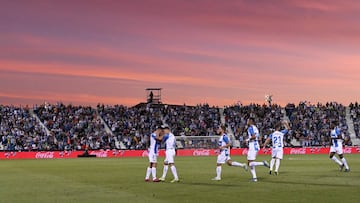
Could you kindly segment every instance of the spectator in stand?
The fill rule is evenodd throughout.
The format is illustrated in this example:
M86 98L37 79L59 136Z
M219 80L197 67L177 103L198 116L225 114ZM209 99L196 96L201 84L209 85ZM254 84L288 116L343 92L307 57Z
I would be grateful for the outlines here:
M1 118L0 127L0 132L3 148L5 150L15 151L16 150L46 150L50 148L53 143L47 143L47 137L46 132L37 120L32 116L28 107L1 106L0 111Z
M236 139L239 139L242 147L246 147L247 145L245 141L247 137L247 130L246 126L248 117L252 117L261 122L255 123L259 130L259 134L262 135L267 134L268 129L271 129L276 123L282 119L283 115L281 111L281 107L279 105L273 104L271 106L263 105L251 104L247 106L239 105L232 106L225 109L224 112L226 122L233 130ZM264 138L261 136L258 138L262 141Z
M164 121L169 124L174 134L186 136L214 136L221 123L219 107L211 107L207 104L194 106L156 105L140 105L129 108L121 105L111 106L98 105L97 109L87 106L75 106L58 103L54 105L47 103L33 107L33 112L42 122L37 121L28 107L0 106L0 125L1 147L5 150L82 150L83 146L89 146L89 149L109 149L120 148L120 141L129 149L147 149L147 133L158 123ZM339 120L339 127L346 138L350 138L345 117L345 107L335 102L314 105L307 102L301 102L297 105L287 105L285 109L293 127L285 137L288 143L293 138L300 140L303 146L329 146L331 141L327 135L330 131L328 122ZM245 142L247 135L246 122L249 117L254 117L260 134L259 139L262 141L268 133L268 129L283 118L282 108L276 104L266 105L252 104L248 105L237 105L224 108L225 121L231 128L234 133L235 138L240 140L240 146L247 147ZM359 104L350 104L350 110L356 136L359 137L360 112ZM183 143L184 147L200 147L209 145L209 143L195 141ZM351 140L346 144L351 145ZM49 132L44 127L48 128Z
M319 103L317 105L313 105L308 102L300 102L298 106L292 106L291 111L289 110L291 105L287 105L287 113L292 115L288 115L293 127L294 137L301 142L302 147L315 146L329 146L330 142L327 136L323 136L329 133L329 127L328 122L336 119L340 118L341 127L343 131L347 134L347 126L345 116L345 107L335 102L327 103L323 105Z
M360 138L360 132L359 134L360 128L360 107L358 103L356 102L355 104L351 103L349 107L350 107L351 118L352 120L353 121L355 134L357 138Z
M89 149L107 149L114 148L115 143L113 138L106 132L104 126L101 122L101 119L97 115L95 110L91 107L75 106L70 105L66 106L59 102L57 105L45 104L37 108L35 112L44 124L54 135L57 141L59 150L84 150L82 146L89 146Z

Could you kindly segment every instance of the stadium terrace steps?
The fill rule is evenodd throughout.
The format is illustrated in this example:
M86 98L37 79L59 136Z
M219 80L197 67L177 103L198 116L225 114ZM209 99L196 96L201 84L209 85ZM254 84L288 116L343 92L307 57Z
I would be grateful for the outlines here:
M121 141L116 141L118 142L120 147L119 148L123 150L127 149L127 148L123 142Z
M351 141L353 145L360 145L360 139L357 138L356 135L355 131L354 126L353 120L351 118L350 107L346 107L346 121L348 128L348 132L350 136Z
M38 115L35 114L33 109L30 109L29 111L30 115L34 117L40 125L45 131L47 135L47 136L51 136L51 132L50 131L44 124L40 119L38 116Z
M109 127L100 115L98 111L96 109L97 118L100 119L101 122L104 126L106 133L111 134L113 137L113 132L111 131Z
M96 111L98 120L99 118L104 127L106 132L113 136L115 140L115 147L118 149L123 149L121 150L127 149L123 142L122 141L118 141L117 137L116 137L107 124L104 120L100 115L97 109Z

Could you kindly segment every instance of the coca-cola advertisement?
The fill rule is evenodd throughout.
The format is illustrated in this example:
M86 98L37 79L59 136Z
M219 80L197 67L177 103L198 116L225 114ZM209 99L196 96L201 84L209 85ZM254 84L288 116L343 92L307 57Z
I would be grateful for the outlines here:
M201 149L199 150L197 149L193 151L193 156L210 156L210 150L208 149Z
M88 154L92 155L96 155L96 157L99 157L104 158L108 157L108 152L106 151L92 151Z
M293 148L291 149L289 154L306 154L307 153L306 148ZM310 152L311 154L311 149Z
M50 159L54 158L54 153L56 152L52 152L53 151L49 152L38 152L35 154L35 158L38 159Z

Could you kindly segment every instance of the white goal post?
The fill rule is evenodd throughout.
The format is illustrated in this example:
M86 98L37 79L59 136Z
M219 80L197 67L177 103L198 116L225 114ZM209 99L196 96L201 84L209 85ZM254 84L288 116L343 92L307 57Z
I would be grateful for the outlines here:
M200 148L205 149L214 149L218 148L218 144L219 136L175 136L176 138L177 149L196 149ZM231 142L233 148L240 148L240 144L239 140L235 140L232 135L230 137Z

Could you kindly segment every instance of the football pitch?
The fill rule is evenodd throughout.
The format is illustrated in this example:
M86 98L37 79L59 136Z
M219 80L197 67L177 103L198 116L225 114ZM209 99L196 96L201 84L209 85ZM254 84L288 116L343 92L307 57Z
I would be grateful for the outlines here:
M359 202L360 192L360 155L352 154L345 155L351 169L350 173L340 172L334 162L330 161L327 155L285 155L280 167L280 172L278 176L268 174L268 169L262 166L256 167L259 182L250 182L251 174L240 168L223 165L221 181L211 181L215 174L216 157L176 157L175 161L180 179L180 183L169 183L173 176L169 168L166 181L158 183L145 182L144 178L148 162L148 158L107 158L59 159L33 160L0 160L0 202L12 203L17 202L35 202L39 203L62 202L86 203L99 202L103 203L112 202L130 203L137 202L148 202L152 203L169 202L262 202L266 203L277 202L315 202L319 203L326 202ZM232 156L233 161L246 162L246 156ZM270 156L258 156L257 161L265 160L270 161ZM159 177L162 173L162 164L159 164L157 172ZM159 162L163 161L163 157L159 157Z

